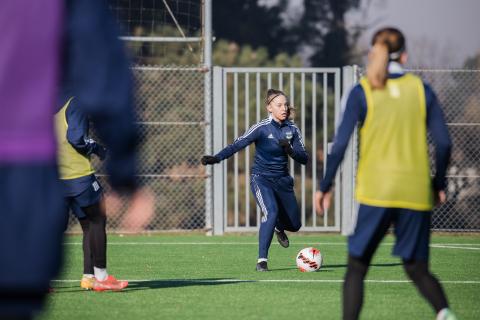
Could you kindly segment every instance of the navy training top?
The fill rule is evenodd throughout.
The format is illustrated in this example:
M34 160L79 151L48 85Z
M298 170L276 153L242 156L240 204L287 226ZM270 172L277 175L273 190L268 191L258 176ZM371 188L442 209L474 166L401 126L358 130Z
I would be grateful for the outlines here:
M226 147L217 154L215 156L221 160L227 159L237 152L243 149L255 141L256 148L253 168L251 173L269 177L276 177L288 175L288 157L283 148L279 144L279 139L288 139L293 150L291 157L296 161L305 165L308 161L308 157L300 131L293 122L286 120L281 123L278 123L270 117L259 122L248 129L243 135L239 137L231 144Z

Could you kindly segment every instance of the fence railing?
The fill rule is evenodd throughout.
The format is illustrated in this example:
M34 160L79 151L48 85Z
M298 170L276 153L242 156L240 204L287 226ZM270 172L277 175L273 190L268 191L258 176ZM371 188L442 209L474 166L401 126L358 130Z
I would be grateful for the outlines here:
M248 172L245 159L251 159L254 151L247 151L221 167L222 174L211 176L198 161L206 150L206 130L210 124L205 118L204 71L196 67L134 67L139 132L141 139L139 177L141 183L149 186L156 195L155 215L147 227L148 230L176 230L209 229L210 225L219 230L255 230L258 224L259 214L251 196L245 178ZM285 69L281 71L263 70L221 69L222 79L219 86L213 86L213 95L228 91L220 101L215 99L213 109L221 107L211 116L225 118L220 127L213 121L211 129L214 143L212 152L216 152L241 133L246 127L265 115L262 103L264 92L268 86L282 88L290 95L297 109L296 121L306 139L312 159L320 158L327 148L324 141L332 141L334 117L338 110L340 71L313 74L318 71ZM448 172L448 202L434 211L432 218L433 230L458 231L480 231L480 70L409 70L422 76L434 89L442 106L453 143L452 159ZM357 145L353 144L347 151L341 174L337 179L338 196L335 200L335 211L325 221L314 214L311 195L314 190L315 181L322 173L322 161L314 161L306 168L291 166L292 173L296 176L297 194L306 230L348 230L348 214L355 211L355 203L352 199ZM110 231L118 231L126 203L107 206L109 212L108 227ZM345 67L342 72L343 87L353 84L363 70L355 67ZM210 184L205 181L222 178L221 190L214 186L212 198L206 195ZM99 177L108 194L109 189L101 165L97 164ZM69 230L79 230L75 219L71 219ZM209 202L213 197L214 217L210 216ZM260 77L261 89L257 89L257 77ZM312 91L315 86L317 95L315 100ZM325 98L328 112L324 113ZM340 221L340 212L344 218Z

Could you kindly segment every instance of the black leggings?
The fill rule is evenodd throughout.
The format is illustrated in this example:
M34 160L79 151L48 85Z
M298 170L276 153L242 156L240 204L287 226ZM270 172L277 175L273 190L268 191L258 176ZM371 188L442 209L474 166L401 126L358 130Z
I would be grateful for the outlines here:
M84 270L84 273L89 274L93 274L93 266L100 268L106 268L106 248L107 244L106 233L106 215L100 203L100 202L91 206L82 208L87 217L80 220L83 233Z
M364 291L364 279L368 271L371 258L361 259L349 256L347 270L343 287L343 320L358 319L362 308ZM429 271L427 262L411 260L412 261L403 261L403 265L406 272L424 298L429 302L437 313L442 309L448 307L448 303L444 292L439 282Z

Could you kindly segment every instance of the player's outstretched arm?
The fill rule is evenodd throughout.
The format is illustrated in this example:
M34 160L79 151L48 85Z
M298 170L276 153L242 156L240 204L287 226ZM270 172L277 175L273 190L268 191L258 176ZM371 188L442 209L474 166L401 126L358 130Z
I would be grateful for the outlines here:
M237 138L234 142L227 146L215 155L214 156L206 155L200 160L203 165L209 165L213 164L218 163L223 160L227 159L237 152L243 149L252 143L258 138L261 126L261 123L260 123L253 126L248 130L241 136Z

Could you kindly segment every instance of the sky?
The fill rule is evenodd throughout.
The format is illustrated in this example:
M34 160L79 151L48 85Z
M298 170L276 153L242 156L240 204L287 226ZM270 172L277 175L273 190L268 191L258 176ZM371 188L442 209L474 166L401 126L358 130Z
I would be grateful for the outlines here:
M480 0L361 0L361 8L350 12L346 16L346 22L349 26L360 23L369 25L369 29L365 32L358 44L360 51L368 49L370 40L375 30L384 26L393 26L399 28L405 34L407 41L407 49L409 53L409 65L421 67L454 68L461 68L466 59L480 53ZM301 16L304 1L316 1L314 0L289 0L288 16ZM263 4L267 6L279 0L258 0Z
M399 28L405 34L407 41L407 49L409 53L410 65L425 67L435 67L456 68L461 67L467 58L480 53L480 0L363 0L362 5L363 9L354 11L347 15L347 24L355 23L364 19L374 24L359 41L359 46L367 49L374 30L387 25ZM363 8L370 2L367 11Z

